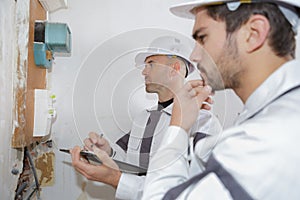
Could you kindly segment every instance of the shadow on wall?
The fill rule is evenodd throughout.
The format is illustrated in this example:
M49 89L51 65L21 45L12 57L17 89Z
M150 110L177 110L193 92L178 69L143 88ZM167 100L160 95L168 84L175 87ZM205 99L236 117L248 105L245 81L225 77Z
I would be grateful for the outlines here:
M77 200L87 200L92 198L93 199L108 199L108 197L111 197L113 199L114 199L115 193L115 189L108 185L101 184L94 181L90 181L86 179L80 174L76 172L76 183L79 188L81 188L82 192L81 193L78 197Z

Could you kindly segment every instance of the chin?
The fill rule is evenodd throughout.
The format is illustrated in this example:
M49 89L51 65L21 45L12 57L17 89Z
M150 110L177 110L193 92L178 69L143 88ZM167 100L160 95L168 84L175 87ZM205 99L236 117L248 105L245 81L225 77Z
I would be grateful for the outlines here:
M145 89L147 93L154 93L154 91L150 89L146 89L148 88Z
M148 93L155 93L155 90L151 89L151 87L147 87L146 85L145 91Z

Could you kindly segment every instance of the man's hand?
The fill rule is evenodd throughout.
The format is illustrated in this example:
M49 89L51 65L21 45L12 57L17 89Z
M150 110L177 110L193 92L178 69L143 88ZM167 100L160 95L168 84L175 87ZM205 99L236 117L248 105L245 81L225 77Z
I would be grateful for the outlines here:
M96 147L92 147L95 154L99 157L103 164L101 165L96 165L90 164L80 156L81 147L77 146L70 150L70 151L72 158L72 164L75 169L89 180L101 182L108 184L114 187L115 188L117 188L121 174L121 173L116 163L110 158L106 152Z
M89 134L89 138L87 138L84 140L85 148L91 151L93 151L93 147L94 145L100 149L104 151L109 155L111 155L111 147L109 143L103 136L104 135L100 135L94 132L90 132Z
M174 103L171 120L170 125L178 126L183 128L187 133L197 118L198 116L198 111L202 108L210 110L210 106L208 105L213 102L209 96L211 93L211 86L203 86L203 82L200 80L194 80L188 82L175 94ZM203 102L207 102L208 104L203 104Z

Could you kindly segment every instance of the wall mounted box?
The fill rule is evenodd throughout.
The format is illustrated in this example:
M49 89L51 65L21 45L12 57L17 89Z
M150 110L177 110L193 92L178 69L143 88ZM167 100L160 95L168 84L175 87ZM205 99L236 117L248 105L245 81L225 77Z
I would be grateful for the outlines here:
M45 42L50 50L54 52L58 52L69 53L71 52L71 33L67 24L59 23L50 23L46 22L45 27Z
M34 55L35 65L46 68L50 68L52 64L52 61L54 53L62 53L66 55L71 53L71 32L67 24L61 23L52 23L44 21L35 21L34 42Z
M50 68L52 64L52 59L48 59L47 56L47 51L48 51L47 47L45 43L38 42L34 42L34 60L36 65L38 66L42 66L46 68Z
M34 122L33 137L43 137L49 134L50 133L51 125L52 125L51 120L52 120L49 116L49 101L50 103L49 91L45 89L35 89L34 94L35 94L34 99Z

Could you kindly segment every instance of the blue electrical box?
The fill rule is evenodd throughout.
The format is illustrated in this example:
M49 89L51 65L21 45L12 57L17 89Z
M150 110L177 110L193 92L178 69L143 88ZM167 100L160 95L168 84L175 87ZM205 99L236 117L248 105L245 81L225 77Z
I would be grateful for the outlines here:
M71 33L67 24L59 23L46 23L45 30L45 42L48 47L51 51L56 52L70 53L71 51Z
M46 44L41 42L34 42L34 56L35 64L38 66L42 66L46 68L50 68L52 65L52 57L48 57L47 52L48 50Z
M61 23L53 23L42 21L35 21L34 46L34 59L36 65L41 67L50 68L52 63L53 56L55 52L62 53L71 53L71 32L67 24Z

